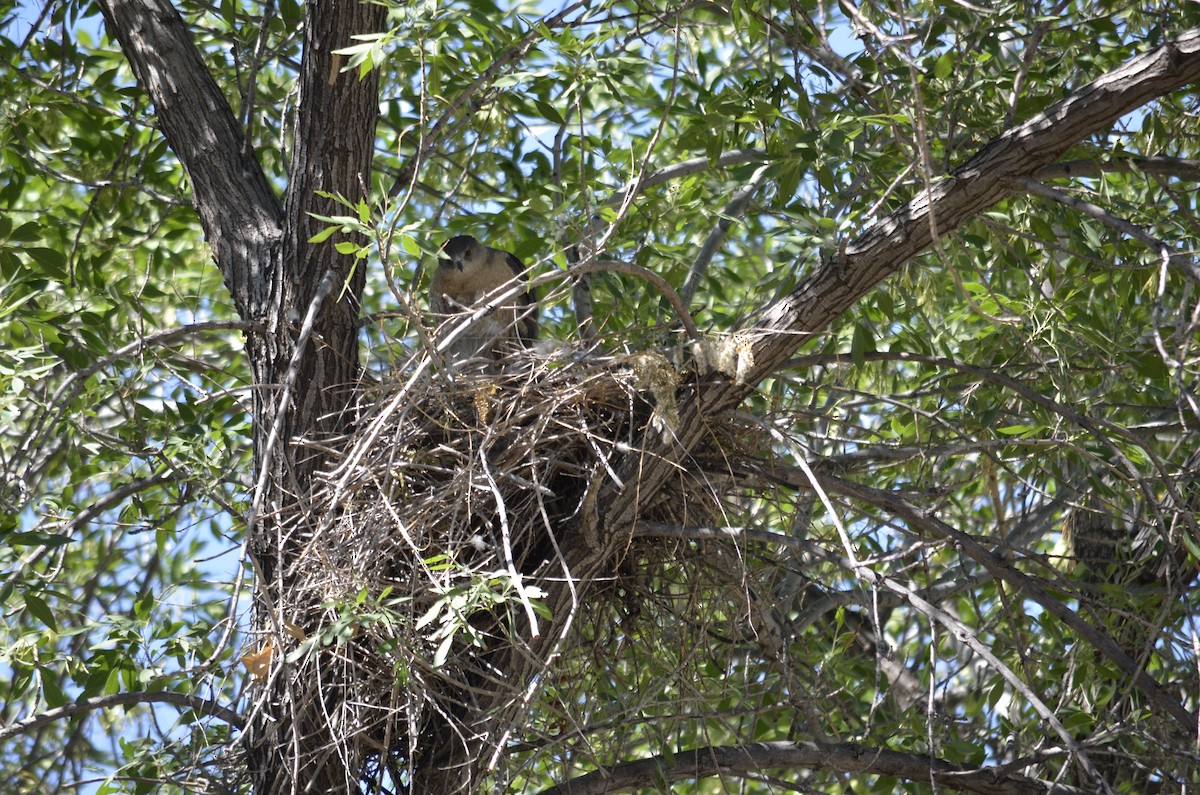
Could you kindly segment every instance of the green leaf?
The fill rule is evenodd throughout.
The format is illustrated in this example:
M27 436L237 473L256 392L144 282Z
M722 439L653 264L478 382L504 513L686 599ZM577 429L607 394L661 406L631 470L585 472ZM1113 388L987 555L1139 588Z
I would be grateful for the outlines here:
M1157 352L1150 351L1136 357L1133 361L1136 372L1144 378L1153 381L1160 381L1170 376L1170 369Z
M307 242L311 244L316 244L324 242L331 237L334 233L338 231L339 227L329 226L312 236Z
M31 221L25 223L13 230L5 236L13 242L28 243L42 238L42 231L40 225L35 222Z
M56 548L68 544L71 540L70 536L58 534L52 534L35 531L24 531L5 534L3 538L9 544L13 546L41 546L51 548Z
M60 707L65 704L67 700L59 684L59 677L54 671L42 666L38 667L42 688L42 694L48 707L53 708Z
M45 626L54 632L58 631L57 623L54 616L53 612L45 601L38 596L30 592L25 592L23 596L26 608L28 612Z
M1019 436L1026 437L1031 435L1036 431L1040 430L1040 426L1032 425L1016 424L997 428L996 431L998 434L1009 436Z
M419 618L415 625L415 629L419 630L430 624L440 616L445 607L445 599L439 599Z
M33 261L36 270L42 274L58 281L63 281L67 280L66 257L60 252L50 248L30 246L22 249L23 253Z
M937 60L934 69L934 76L939 79L945 79L951 75L956 65L956 54L952 51L947 51L940 56Z
M565 121L561 114L549 103L542 100L534 99L533 103L542 117L556 124L563 125Z
M869 328L861 323L855 323L851 346L851 361L858 366L865 364L867 354L875 352L875 340Z
M434 668L439 668L443 666L448 658L453 644L455 633L449 633L441 642L436 650L432 660L432 664Z

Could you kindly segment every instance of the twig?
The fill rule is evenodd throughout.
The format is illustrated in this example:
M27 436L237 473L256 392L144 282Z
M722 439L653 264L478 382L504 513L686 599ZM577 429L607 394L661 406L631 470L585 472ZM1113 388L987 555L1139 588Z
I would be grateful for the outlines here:
M713 168L724 168L749 162L770 160L773 156L764 150L749 149L747 150L733 150L722 153L714 162L706 157L695 158L670 165L651 173L639 181L632 182L619 189L604 203L609 206L619 205L625 201L627 194L636 194L661 184Z
M252 136L253 118L256 95L256 85L257 77L262 65L263 55L271 26L271 20L275 10L275 0L265 0L259 21L260 33L255 45L248 71L246 86L243 96L242 126L243 144L243 156L249 159L253 152Z
M1006 115L1006 126L1011 127L1016 121L1016 108L1024 88L1032 64L1042 40L1051 27L1051 23L1048 19L1035 26L1024 46L1024 54L1018 67L1009 96L1008 109ZM1060 1L1059 5L1051 14L1057 14L1065 2Z
M496 509L500 524L502 548L505 566L512 585L516 591L528 619L532 638L537 638L540 633L537 617L524 585L523 577L518 571L514 562L510 527L506 503L489 466L483 447L480 448L479 464L495 500Z
M531 26L521 40L502 53L466 88L453 99L421 143L421 148L398 174L387 194L389 198L395 197L410 180L415 177L417 165L423 161L426 154L446 135L452 134L470 117L462 112L474 96L491 83L496 80L502 70L512 63L520 60L543 34L542 30L551 29L564 24L567 16L581 8L588 9L589 3L585 0L579 0L554 14L542 17L537 24Z
M1163 156L1150 156L1148 157L1120 157L1105 159L1094 159L1065 161L1044 166L1033 173L1033 178L1040 181L1068 178L1097 178L1108 172L1122 173L1136 171L1174 177L1184 180L1200 182L1200 160Z
M332 270L326 270L310 303L285 376L283 388L275 405L275 412L267 440L261 452L261 461L270 461L277 445L288 410L291 394L300 370L300 363L313 329L315 317L325 299L331 291L338 274ZM246 527L243 545L243 554L249 549L266 491L266 484L273 468L263 464L253 491L253 501L245 519ZM277 636L283 637L282 617L272 608L270 615ZM249 556L259 577L264 574L259 569L256 555ZM278 567L278 576L282 576L282 567ZM283 593L281 586L276 592ZM276 548L283 548L281 543Z
M234 330L249 331L261 329L260 324L244 321L211 321L177 327L141 337L110 354L67 376L55 391L38 417L30 423L30 430L11 467L12 473L16 472L15 462L24 456L28 461L33 443L40 435L39 428L44 427L51 412L65 411L68 404L77 397L79 389L74 387L85 383L90 376L110 365L126 357L137 354L150 347L171 342L189 335L212 330Z
M987 645L981 642L974 631L950 614L928 601L902 582L878 573L850 558L843 558L822 550L822 557L835 559L838 564L865 579L871 579L899 596L929 618L950 630L954 636L982 658L1034 707L1037 712L1055 731L1091 777L1098 779L1098 773L1075 739L1050 708L1015 672L1001 661ZM764 531L752 531L754 539L787 544L790 537ZM717 532L726 533L733 531L748 538L751 534L739 528L722 528ZM809 486L825 496L814 479ZM815 545L805 544L807 552ZM639 522L638 527L644 527L646 523ZM805 474L811 476L811 470L806 470Z
M723 243L734 220L743 213L753 197L766 181L769 166L763 165L755 171L747 185L737 191L721 213L717 224L710 232L691 266L680 293L684 301L690 304L700 283L717 251Z

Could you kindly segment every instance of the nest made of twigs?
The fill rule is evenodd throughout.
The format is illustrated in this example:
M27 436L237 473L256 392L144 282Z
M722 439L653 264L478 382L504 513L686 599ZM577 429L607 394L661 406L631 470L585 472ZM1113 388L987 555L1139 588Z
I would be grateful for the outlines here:
M323 660L309 674L327 680L319 690L330 693L334 678L341 696L339 726L355 726L355 732L341 732L354 758L378 757L398 775L430 741L431 724L456 723L465 738L481 717L472 711L484 701L494 704L508 684L492 664L498 649L510 649L546 620L539 578L562 575L557 550L604 485L616 482L618 461L649 439L672 433L679 375L663 356L654 352L610 357L562 345L551 356L522 351L501 362L439 368L425 362L364 389L354 434L335 447L324 441L322 450L340 450L313 498L311 551L293 566L294 590L289 625L297 628L292 658L314 653ZM708 477L684 471L671 493L639 506L639 518L652 522L704 524L719 515L721 500ZM603 597L618 607L640 588L634 566L624 576L616 570ZM677 564L681 543L636 545L626 555L642 564L657 557Z

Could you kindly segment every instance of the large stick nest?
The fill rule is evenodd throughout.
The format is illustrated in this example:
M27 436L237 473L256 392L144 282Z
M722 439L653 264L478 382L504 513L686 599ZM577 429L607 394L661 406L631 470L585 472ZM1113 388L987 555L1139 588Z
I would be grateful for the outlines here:
M285 610L296 669L293 680L323 704L314 708L342 747L336 750L347 770L378 766L380 779L412 778L415 768L437 768L427 749L459 745L492 755L503 741L487 720L499 710L520 707L533 697L529 682L510 681L501 660L532 652L525 641L555 625L539 599L549 578L565 577L561 546L606 483L619 482L618 461L637 454L647 435L672 433L679 375L661 354L648 353L614 357L561 348L550 358L524 351L499 365L477 368L423 366L402 373L399 380L366 387L356 433L342 444L314 499L313 544L292 570L294 589ZM719 514L721 501L710 477L698 470L680 472L678 487L639 506L640 519L676 525L710 523ZM634 568L616 564L608 585L591 591L593 601L576 624L607 614L638 590ZM679 554L712 555L712 545L636 541L625 556L644 577L648 562L679 564ZM723 461L729 440L711 440ZM557 637L552 649L561 654L566 637Z

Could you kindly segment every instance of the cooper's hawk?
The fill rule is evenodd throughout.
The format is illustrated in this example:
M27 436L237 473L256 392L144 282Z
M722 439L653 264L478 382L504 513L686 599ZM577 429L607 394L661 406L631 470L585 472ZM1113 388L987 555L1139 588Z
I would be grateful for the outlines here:
M469 357L482 354L495 359L513 339L527 348L537 335L536 296L526 288L500 299L504 286L513 287L526 281L523 264L511 253L486 246L471 236L461 235L450 239L442 246L438 265L431 280L429 299L431 311L439 316L480 308L487 296L494 302L484 316L478 319L452 343L449 352L456 356Z

